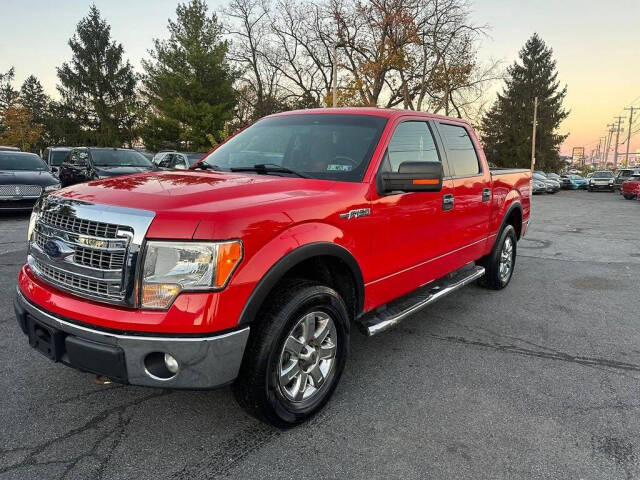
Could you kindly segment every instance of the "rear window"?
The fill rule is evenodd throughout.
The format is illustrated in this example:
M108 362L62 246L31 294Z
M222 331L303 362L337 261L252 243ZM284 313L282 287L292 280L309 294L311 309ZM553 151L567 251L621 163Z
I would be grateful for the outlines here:
M47 168L43 160L37 155L28 153L14 153L7 151L0 151L0 170L17 171L45 171Z
M612 172L597 172L592 175L592 178L612 178L613 176Z
M69 152L67 151L52 151L50 155L50 159L51 165L56 166L60 166L63 162Z

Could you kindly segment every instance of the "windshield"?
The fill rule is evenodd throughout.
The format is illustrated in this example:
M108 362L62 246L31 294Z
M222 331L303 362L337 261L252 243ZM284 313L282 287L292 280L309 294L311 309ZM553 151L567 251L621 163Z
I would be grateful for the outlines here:
M182 154L187 158L189 165L193 165L199 161L202 157L206 155L206 153L196 153L186 152Z
M592 175L592 178L612 178L613 176L612 172L597 172Z
M252 167L258 164L271 164L294 170L312 178L354 182L361 181L387 119L382 117L363 115L306 114L267 118L259 121L228 141L206 157L204 162L221 170L228 170L241 167Z
M131 150L118 150L99 149L95 150L91 150L91 156L95 166L108 167L126 166L143 167L151 167L151 162L138 152Z
M68 153L68 151L52 151L50 155L50 159L51 165L56 166L60 166L63 162Z
M32 171L45 171L49 169L41 158L35 154L25 153L14 153L7 151L0 151L0 170Z
M544 176L538 173L534 173L533 176L536 180L544 181L548 179Z

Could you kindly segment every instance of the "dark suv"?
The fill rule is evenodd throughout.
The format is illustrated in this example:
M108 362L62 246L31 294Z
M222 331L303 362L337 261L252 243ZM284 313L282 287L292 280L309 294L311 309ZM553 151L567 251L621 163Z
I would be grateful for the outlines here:
M624 169L620 169L617 173L615 177L614 184L614 190L621 190L621 186L624 181L629 179L632 175L636 175L640 174L640 168L628 168Z
M153 165L147 158L137 151L129 149L88 147L73 148L60 166L59 177L63 187L91 180L106 178L137 173L146 172L154 169Z

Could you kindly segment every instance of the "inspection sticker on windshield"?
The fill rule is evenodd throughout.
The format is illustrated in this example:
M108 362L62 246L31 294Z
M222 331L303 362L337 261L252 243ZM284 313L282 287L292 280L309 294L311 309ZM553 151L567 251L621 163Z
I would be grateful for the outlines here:
M330 171L350 171L352 170L352 166L350 165L332 164L328 164L327 166L327 170Z

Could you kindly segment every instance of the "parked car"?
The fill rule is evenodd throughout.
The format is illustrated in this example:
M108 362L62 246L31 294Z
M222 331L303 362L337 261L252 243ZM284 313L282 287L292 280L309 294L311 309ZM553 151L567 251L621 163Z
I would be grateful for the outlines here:
M207 153L199 152L187 152L167 151L159 153L155 156L153 161L156 167L166 170L169 169L188 169L200 160Z
M536 174L546 178L547 176L547 174L543 171L538 170L534 170L533 173L534 174Z
M49 192L60 188L60 181L52 175L44 161L36 154L26 152L6 151L0 151L0 211L13 210L30 210L42 192Z
M507 287L515 269L517 242L526 232L530 209L530 171L522 169L489 169L481 146L471 126L463 120L397 109L346 108L287 112L261 119L209 154L194 170L153 172L109 181L78 184L42 198L32 216L27 263L20 272L15 307L19 324L32 345L52 360L125 383L166 388L209 388L232 383L237 400L254 416L282 427L298 424L321 409L335 390L345 365L352 322L367 335L376 335L456 289L476 280L496 291Z
M71 150L59 168L59 177L63 186L67 186L96 179L101 179L137 173L146 172L153 170L153 164L137 151L129 149L88 147L79 147Z
M47 147L44 151L42 157L45 162L49 167L52 173L57 176L59 175L59 168L68 154L72 147L59 146L61 147Z
M621 188L621 193L625 199L629 200L636 199L640 198L640 173L634 173L623 182Z
M620 169L615 176L614 183L614 190L621 190L622 183L628 179L633 175L640 173L640 168L627 168L623 169Z
M547 173L546 176L547 178L555 181L559 183L560 183L560 175L559 175L555 173Z
M16 147L12 146L1 146L0 144L0 151L20 151L20 149Z
M534 172L533 175L533 180L543 183L545 186L545 192L553 194L560 190L560 183L550 179L542 174ZM536 191L536 186L533 193L543 193ZM539 191L539 186L538 189Z
M531 183L532 187L532 192L533 194L537 194L546 193L547 191L547 187L546 183L541 180L537 179L532 179Z
M561 188L566 189L588 189L588 181L582 177L578 175L572 174L566 174L561 176Z
M592 176L588 179L588 191L601 190L614 191L614 176L613 172L606 170L594 172Z

